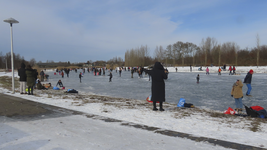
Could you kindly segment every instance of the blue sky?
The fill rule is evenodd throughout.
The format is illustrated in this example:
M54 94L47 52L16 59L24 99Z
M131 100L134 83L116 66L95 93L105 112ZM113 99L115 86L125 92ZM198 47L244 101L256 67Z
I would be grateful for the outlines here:
M0 31L0 51L4 54L10 51L10 29L8 24L2 21L11 17L19 21L19 24L13 24L13 32L14 52L21 55L27 60L33 58L37 61L45 62L48 60L59 61L82 62L89 60L108 60L116 56L124 58L125 51L143 45L147 45L150 51L150 54L153 58L155 47L161 45L165 47L178 41L195 43L198 46L201 42L202 38L213 37L220 43L229 42L236 42L242 48L252 48L256 46L256 35L259 34L261 45L267 45L267 0L261 0L254 1L248 0L164 0L73 0L1 0L0 3Z

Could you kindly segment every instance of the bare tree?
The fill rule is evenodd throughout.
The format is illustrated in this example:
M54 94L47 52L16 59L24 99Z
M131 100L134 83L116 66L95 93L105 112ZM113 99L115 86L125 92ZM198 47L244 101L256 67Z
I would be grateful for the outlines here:
M235 43L234 42L233 46L235 53L236 58L235 60L235 64L237 67L238 57L238 52L240 49L240 47Z
M168 45L166 49L166 53L169 59L170 59L174 58L173 55L173 51L171 43L170 45ZM166 65L167 63L167 56L166 58ZM174 60L176 59L172 59ZM174 63L175 63L175 62L174 61Z

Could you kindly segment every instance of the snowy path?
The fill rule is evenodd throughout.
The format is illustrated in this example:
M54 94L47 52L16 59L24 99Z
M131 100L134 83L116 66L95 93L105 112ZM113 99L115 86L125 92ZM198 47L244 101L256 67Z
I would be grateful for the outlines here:
M152 149L156 150L169 149L185 149L190 150L201 149L205 150L212 149L217 149L219 150L226 149L219 146L214 146L210 144L202 142L196 142L186 139L166 136L143 130L125 126L122 126L118 123L109 123L79 115L69 116L29 121L18 121L0 116L1 123L0 124L1 129L0 134L0 149L11 150L17 150L21 149L26 150L36 150L34 149L43 150L86 150L90 149L95 150L112 149L116 150L135 149Z

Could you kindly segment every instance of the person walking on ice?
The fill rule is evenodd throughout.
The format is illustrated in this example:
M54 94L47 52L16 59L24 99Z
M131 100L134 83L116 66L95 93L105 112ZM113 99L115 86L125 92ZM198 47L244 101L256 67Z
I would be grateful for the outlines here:
M206 75L209 75L209 68L207 66L206 71Z
M112 82L112 78L113 76L111 72L110 73L108 76L111 76L109 78L109 82Z
M236 109L235 109L238 113L242 112L243 104L242 102L243 94L242 90L243 84L241 80L238 80L233 84L231 92L231 96L234 97L235 101Z
M232 68L233 67L229 66L229 72L230 70L229 75L232 75Z
M218 71L218 75L221 75L221 68L219 67Z
M79 76L80 82L81 84L82 73L80 72Z
M246 93L246 96L251 96L250 93L252 89L251 84L253 72L252 68L247 74L244 80L244 83L247 85L248 89Z
M236 73L235 74L236 69L234 65L232 69L233 71L234 76Z
M199 73L196 78L197 79L197 83L199 83L200 78Z
M168 76L164 71L164 69L161 63L160 62L156 62L152 70L145 70L145 72L149 74L151 76L152 80L152 86L151 88L152 92L151 101L153 101L153 111L157 111L156 103L159 102L160 104L160 111L164 111L163 106L163 102L165 102L165 84L164 79L167 79L168 77Z

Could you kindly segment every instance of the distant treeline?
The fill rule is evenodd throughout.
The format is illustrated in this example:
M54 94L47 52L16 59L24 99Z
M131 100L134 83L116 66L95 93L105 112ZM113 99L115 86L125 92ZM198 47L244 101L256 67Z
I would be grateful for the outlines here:
M3 69L9 69L7 70L11 69L11 52L7 53L5 54L7 55L3 55L1 51L0 53L0 68ZM17 69L21 67L21 63L23 62L27 65L29 64L33 65L35 64L35 60L33 61L32 59L31 62L24 60L24 57L22 56L19 55L21 54L16 54L14 53L13 55L14 69Z
M17 54L13 53L14 67L15 70L20 68L21 67L21 63L24 62L26 66L27 65L30 64L31 66L35 66L39 68L67 68L75 66L76 67L81 68L85 67L86 68L90 66L95 67L102 67L113 68L124 65L124 63L123 59L119 57L115 57L107 61L96 61L94 62L91 60L88 61L83 63L70 63L69 61L67 62L55 62L52 60L48 60L45 62L44 63L40 61L38 62L33 58L29 61L25 60L23 56L20 56L20 54ZM10 70L11 68L11 52L7 53L4 56L1 51L0 54L0 69L5 69ZM87 64L86 67L83 65Z
M133 49L125 51L125 66L147 66L152 64L157 61L161 62L166 66L187 66L191 65L204 66L208 66L212 65L221 66L225 64L229 65L244 66L263 66L267 65L267 46L265 45L260 46L258 36L255 43L256 47L252 48L241 49L235 42L227 42L222 44L218 44L217 39L208 37L206 39L202 39L201 45L197 45L193 43L179 41L173 44L169 44L165 49L161 46L157 46L154 52L154 57L148 56L148 50L147 46L143 46Z

